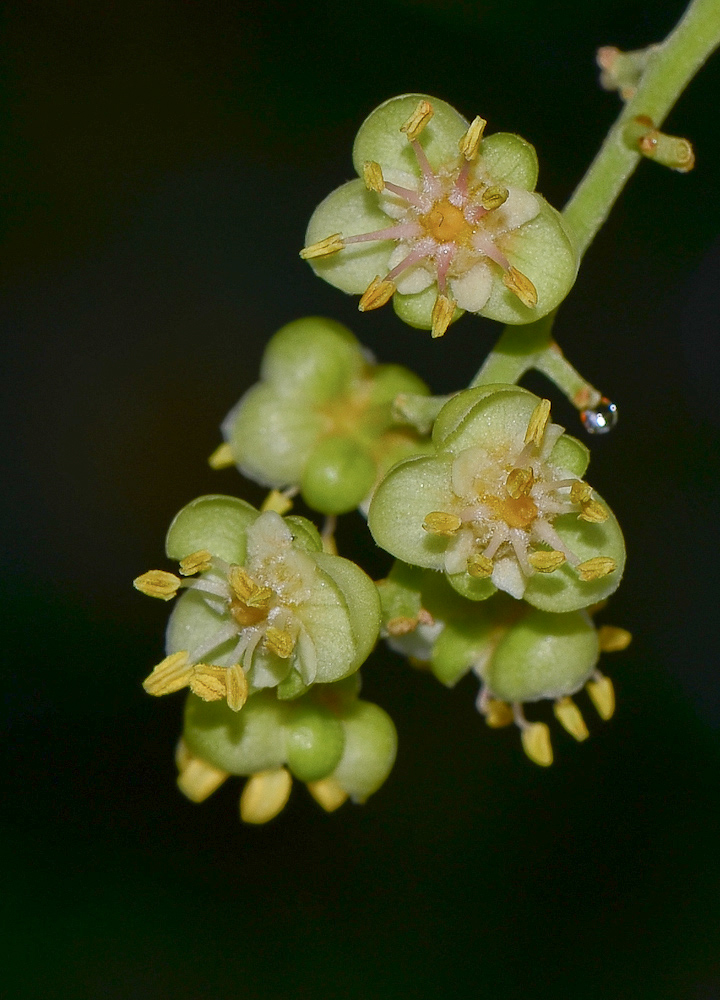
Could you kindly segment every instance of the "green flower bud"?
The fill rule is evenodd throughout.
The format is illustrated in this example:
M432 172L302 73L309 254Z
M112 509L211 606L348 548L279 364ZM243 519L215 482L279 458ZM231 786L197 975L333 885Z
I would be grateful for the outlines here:
M342 185L318 206L309 223L303 257L309 260L317 274L345 292L361 294L360 310L376 308L392 298L396 313L410 325L430 329L438 337L465 309L505 323L530 323L554 309L571 289L577 270L577 256L559 214L533 191L537 178L537 158L532 145L510 133L483 137L485 122L478 117L469 125L448 103L419 94L408 94L388 100L367 117L356 138L352 159L360 179Z
M262 514L239 499L212 495L194 501L177 514L167 537L167 555L179 559L181 577L155 570L135 581L140 590L168 599L181 588L185 589L170 618L166 640L167 656L144 683L151 694L164 694L187 686L206 701L225 699L236 712L256 690L276 686L281 699L297 698L314 682L329 683L354 673L370 653L378 634L380 610L376 586L357 565L341 557L324 552L318 532L308 520L295 516L284 519L271 510Z
M472 600L484 600L499 589L544 611L565 612L586 607L608 597L619 585L625 561L624 543L617 521L599 496L581 479L590 457L586 448L549 420L549 403L516 386L486 386L460 392L441 409L433 430L434 456L411 458L396 465L375 492L369 512L369 527L377 543L397 558L419 567L444 571L453 588Z
M305 318L286 325L270 340L263 359L260 382L248 391L224 421L223 433L233 458L242 473L265 486L279 489L299 487L308 506L326 515L344 513L368 502L374 485L395 461L427 449L427 442L413 429L394 422L391 405L398 394L428 395L428 388L416 375L398 365L376 365L347 328L324 318Z
M393 722L384 710L370 702L358 701L344 714L342 719L345 737L345 745L342 757L331 776L354 802L362 803L385 782L393 766L397 750L397 734Z
M325 777L332 772L340 760L345 746L344 726L330 711L305 700L294 704L292 713L286 731L286 751L288 767L295 777L304 782L315 781Z

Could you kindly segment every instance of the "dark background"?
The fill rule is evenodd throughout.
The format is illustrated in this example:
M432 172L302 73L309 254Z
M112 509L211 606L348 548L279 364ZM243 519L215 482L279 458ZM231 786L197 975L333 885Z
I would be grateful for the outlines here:
M298 786L284 815L263 829L237 822L237 781L198 808L175 791L173 757L182 698L148 699L139 683L161 656L166 607L134 593L129 581L148 567L161 566L164 530L178 508L201 492L238 492L258 503L260 489L206 467L223 415L255 378L264 343L283 322L313 312L346 321L382 359L410 363L441 393L467 383L499 332L492 323L465 317L441 343L401 325L390 309L360 317L354 301L315 279L296 255L316 201L351 175L351 138L365 115L388 95L420 89L489 119L491 130L515 130L539 147L542 192L558 206L566 200L616 113L617 99L598 88L593 51L603 43L635 48L664 37L682 10L681 2L504 0L366 0L362 3L67 2L7 3L2 7L3 421L10 429L1 495L7 542L3 559L4 683L3 981L13 998L43 998L538 997L718 1000L720 996L717 769L720 704L718 597L718 308L720 304L718 60L701 71L666 126L696 143L697 169L686 177L644 163L593 248L556 329L567 355L620 406L618 430L593 444L592 482L609 499L627 533L630 560L625 582L602 619L632 629L636 642L603 665L615 680L619 704L613 722L601 725L581 695L593 738L579 746L554 726L555 765L544 771L526 761L515 732L488 730L474 711L471 680L450 693L381 649L364 670L366 694L392 712L401 736L397 765L385 787L368 804L325 816ZM339 529L343 549L379 578L388 567L350 516ZM582 437L576 415L553 393L557 415Z

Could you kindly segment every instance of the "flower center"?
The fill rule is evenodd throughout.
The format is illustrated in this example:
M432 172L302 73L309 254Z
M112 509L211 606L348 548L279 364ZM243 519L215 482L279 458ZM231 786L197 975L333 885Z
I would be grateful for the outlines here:
M497 517L505 522L510 528L527 529L532 525L539 515L539 510L537 505L531 497L524 495L517 497L508 496L504 498L494 497L484 498Z
M445 198L435 204L429 213L419 220L429 235L441 243L453 242L467 244L472 234L472 229L467 222L461 209L451 203L449 199Z

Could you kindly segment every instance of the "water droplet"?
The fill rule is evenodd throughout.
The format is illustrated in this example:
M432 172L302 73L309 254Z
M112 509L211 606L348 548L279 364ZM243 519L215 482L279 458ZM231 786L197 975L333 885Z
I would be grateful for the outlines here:
M583 410L580 414L583 425L587 433L595 435L598 434L606 434L616 426L618 419L618 406L606 398L602 397L597 407Z

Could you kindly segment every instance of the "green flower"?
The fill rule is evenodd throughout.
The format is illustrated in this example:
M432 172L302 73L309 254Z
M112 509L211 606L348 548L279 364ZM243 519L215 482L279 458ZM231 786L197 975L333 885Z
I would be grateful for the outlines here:
M340 514L367 503L374 485L397 460L427 449L427 442L411 428L397 424L392 417L392 403L399 394L428 395L429 389L415 374L398 365L376 365L347 328L328 319L314 317L294 321L277 332L266 347L261 369L261 381L248 390L223 423L228 462L236 464L242 473L265 486L281 489L299 488L307 505L323 514Z
M392 298L398 316L411 325L432 330L433 336L443 335L451 321L466 310L506 323L525 324L544 316L559 304L571 288L577 272L577 256L558 213L533 191L539 173L534 148L516 135L500 133L483 138L485 122L477 117L470 125L447 103L415 93L388 100L368 116L354 141L353 162L360 179L350 181L331 193L317 208L310 221L302 256L310 261L317 274L345 292L361 295L360 310L377 308Z
M493 729L515 722L521 731L524 749L535 762L546 766L553 760L548 727L543 723L527 721L522 704L546 700L553 700L555 716L564 728L579 741L589 736L583 717L571 696L585 687L602 719L610 718L614 710L613 683L596 669L600 652L624 650L632 638L626 631L608 625L597 630L586 610L553 613L532 608L501 593L480 604L463 598L449 586L442 575L397 562L387 579L379 584L383 609L383 633L392 649L425 664L442 683L451 687L472 670L482 684L475 704Z
M586 447L549 421L550 403L516 386L494 385L467 390L454 397L440 411L433 432L435 455L402 461L392 469L376 491L369 512L369 527L377 543L397 558L413 565L444 571L454 589L473 600L483 600L499 589L544 611L567 612L586 607L606 598L619 584L625 561L624 543L617 521L599 496L581 479L590 458Z
M190 693L186 706L184 732L177 758L180 789L195 802L203 800L229 775L249 777L241 799L241 816L246 822L261 823L271 819L284 807L290 793L293 778L305 783L315 799L330 812L349 798L362 803L384 783L394 763L398 739L392 720L380 707L359 699L359 674L340 683L315 685L312 692L291 702L279 701L271 691L262 691L252 696L241 713L233 713L224 702L206 702Z
M206 701L226 699L231 709L238 711L253 692L265 688L277 688L279 698L295 698L315 682L334 682L355 672L371 652L378 634L380 609L376 587L359 567L344 558L323 552L320 537L312 524L302 517L282 518L271 510L262 514L240 499L211 495L194 501L177 514L167 534L167 556L180 560L180 577L164 571L153 570L136 579L135 586L148 595L169 599L184 590L169 620L166 639L167 656L145 680L146 691L157 696L187 687Z

